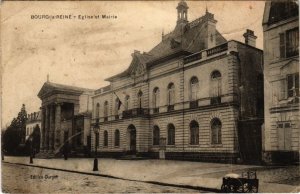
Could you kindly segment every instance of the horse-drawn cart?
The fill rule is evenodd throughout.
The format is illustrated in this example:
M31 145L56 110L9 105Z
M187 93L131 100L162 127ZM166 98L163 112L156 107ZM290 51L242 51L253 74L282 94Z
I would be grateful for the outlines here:
M234 193L256 193L258 192L259 180L257 179L256 172L248 171L250 172L243 172L241 176L237 174L228 174L224 177L223 178L223 183L221 187L221 191L223 192Z

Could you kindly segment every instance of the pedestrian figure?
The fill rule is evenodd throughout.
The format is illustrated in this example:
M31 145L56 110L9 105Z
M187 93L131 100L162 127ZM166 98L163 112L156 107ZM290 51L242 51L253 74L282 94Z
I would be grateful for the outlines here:
M31 153L30 156L30 164L33 164L33 158Z
M63 151L64 159L67 160L68 158L69 147L68 142L66 142L63 147Z

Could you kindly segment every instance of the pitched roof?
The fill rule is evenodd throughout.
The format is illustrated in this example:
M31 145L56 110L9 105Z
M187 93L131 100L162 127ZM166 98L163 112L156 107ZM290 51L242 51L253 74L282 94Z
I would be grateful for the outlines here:
M124 76L129 74L132 68L132 64L135 59L133 58L136 56L142 64L146 64L146 66L152 62L164 57L168 56L180 51L185 51L191 54L206 49L205 42L208 38L206 30L207 25L206 24L209 20L215 22L213 13L212 14L207 11L205 15L189 23L187 22L182 22L178 23L173 31L167 34L162 36L162 41L154 47L148 52L142 53L135 51L132 55L133 59L129 68L122 72L104 80L110 81L114 78ZM220 45L228 41L216 30L215 36L216 40L216 45Z
M49 82L45 82L38 94L38 98L39 96L40 98L45 94L51 91L57 90L60 91L67 91L79 93L87 92L91 92L95 90L84 88L74 86L66 85L55 83Z

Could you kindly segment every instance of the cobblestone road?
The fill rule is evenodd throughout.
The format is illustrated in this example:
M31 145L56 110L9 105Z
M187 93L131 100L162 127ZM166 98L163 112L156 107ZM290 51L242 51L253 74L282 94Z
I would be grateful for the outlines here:
M200 191L189 189L157 185L153 184L129 181L100 177L60 171L18 165L12 164L2 163L2 184L3 192L8 193L43 193L47 192L56 193L64 193L68 192L77 193L111 193L109 192L118 193L134 193L138 192L165 193L197 193Z

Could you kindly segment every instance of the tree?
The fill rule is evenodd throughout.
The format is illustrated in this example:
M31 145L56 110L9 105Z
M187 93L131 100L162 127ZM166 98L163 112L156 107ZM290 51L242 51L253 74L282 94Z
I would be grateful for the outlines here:
M21 109L19 113L18 114L17 118L14 118L11 123L9 127L3 132L3 148L6 153L11 154L20 154L21 149L19 149L20 147L20 145L25 144L26 126L27 117L27 113L25 108L25 104L23 104Z

